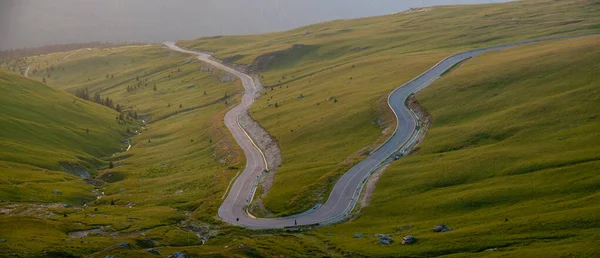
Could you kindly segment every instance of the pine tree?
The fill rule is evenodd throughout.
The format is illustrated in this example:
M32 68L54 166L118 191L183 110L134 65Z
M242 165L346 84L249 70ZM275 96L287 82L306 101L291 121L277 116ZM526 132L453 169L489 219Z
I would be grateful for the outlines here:
M93 101L96 103L100 104L104 104L103 103L102 99L99 93L97 91L94 95Z
M157 91L156 83L155 85L154 83L153 91Z
M44 83L46 83L46 78L44 76L42 79L43 84Z
M112 161L110 161L109 165L109 169L115 168L114 167L114 165Z

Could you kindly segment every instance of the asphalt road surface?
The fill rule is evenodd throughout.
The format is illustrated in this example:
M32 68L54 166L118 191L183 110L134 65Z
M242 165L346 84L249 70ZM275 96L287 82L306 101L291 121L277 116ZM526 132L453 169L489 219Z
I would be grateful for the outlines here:
M210 54L181 49L171 42L164 43L170 48L176 51L198 55L198 59L230 73L238 77L242 80L245 90L242 103L229 111L225 116L225 124L245 153L247 162L245 169L233 184L229 193L219 209L218 214L223 220L232 224L254 229L261 229L291 227L298 225L330 224L342 220L354 207L366 178L382 164L389 161L391 156L404 152L417 130L417 119L405 105L406 99L412 94L426 87L436 80L446 71L459 62L491 50L499 50L529 43L575 37L580 36L567 36L561 37L533 40L473 50L453 55L443 60L422 74L392 91L388 98L388 104L395 114L397 119L397 125L394 134L383 144L363 160L346 172L335 185L326 203L313 210L305 212L297 216L274 218L257 218L246 212L245 206L252 200L254 193L254 184L256 180L267 167L262 153L236 121L242 112L247 112L254 99L257 89L251 77L210 59Z

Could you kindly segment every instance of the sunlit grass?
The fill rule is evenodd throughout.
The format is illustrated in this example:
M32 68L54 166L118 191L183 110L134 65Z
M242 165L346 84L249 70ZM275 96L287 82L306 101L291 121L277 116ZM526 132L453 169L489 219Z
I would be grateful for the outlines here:
M469 61L419 94L417 98L433 117L434 122L418 152L391 165L379 180L371 204L363 209L356 221L320 231L333 233L332 241L343 250L382 255L398 252L407 255L439 255L457 252L477 252L497 247L505 255L543 256L552 253L563 255L592 256L599 254L597 248L581 248L598 240L594 233L600 226L596 213L600 211L598 189L600 178L596 172L600 167L600 135L597 85L600 79L597 73L600 36L538 44L484 54ZM370 236L377 233L393 233L399 238L407 234L414 234L419 240L418 244L408 247L400 245L383 246L362 243L370 240L348 238L354 231ZM441 222L456 229L452 232L434 233L431 228ZM397 230L404 225L415 226L407 230Z
M503 4L436 7L428 11L368 18L328 22L307 26L289 31L258 35L228 36L178 42L182 46L211 51L218 57L244 56L237 63L256 64L255 58L266 53L287 49L296 44L305 44L304 48L288 51L277 57L261 75L263 84L269 87L251 109L251 115L277 139L282 149L283 163L275 175L275 182L264 202L267 208L280 215L300 212L326 200L330 189L340 175L361 158L360 154L382 142L386 137L380 133L394 124L384 99L391 90L424 71L447 55L468 49L538 38L599 32L596 24L600 24L598 5L588 1L520 1ZM483 102L473 108L473 113L483 112L490 103ZM479 141L476 139L463 139L467 141Z
M106 170L106 160L98 173L107 183L97 188L106 194L86 207L63 208L61 203L79 203L90 200L92 186L77 178L51 169L40 179L37 165L56 164L52 155L75 156L65 149L83 148L91 156L123 147L116 128L86 146L52 137L66 134L42 129L55 122L83 121L72 130L82 132L84 123L105 123L68 116L50 110L84 102L62 92L67 100L54 96L56 103L18 110L40 111L27 115L43 121L29 127L37 136L31 137L17 126L11 126L15 141L28 142L38 154L8 152L9 161L0 162L2 200L59 203L58 207L40 208L42 215L1 216L0 235L3 253L35 256L45 250L59 250L78 255L144 257L148 254L137 240L153 239L164 256L184 249L196 255L251 256L321 256L357 253L368 256L420 256L445 254L535 256L551 253L566 256L594 256L598 214L598 168L597 83L598 37L531 45L487 54L466 62L417 96L435 120L418 153L392 164L380 179L370 205L363 209L356 220L308 233L289 234L273 231L249 231L225 225L215 215L228 182L244 165L243 157L222 123L224 113L237 101L240 82L220 82L221 73L199 71L205 65L189 57L156 46L80 51L64 60L65 52L27 58L32 67L56 66L46 84L72 92L87 87L138 113L151 124L135 138L131 151L111 158L116 168ZM316 24L290 31L264 35L234 36L179 42L183 46L214 51L218 58L235 57L233 61L248 64L261 54L290 48L294 44L305 44L304 50L282 56L260 75L267 88L249 112L277 139L283 151L283 165L276 171L275 184L265 201L267 208L279 214L296 213L325 200L334 181L370 148L387 138L382 130L394 122L384 101L390 91L451 53L471 48L540 37L598 32L598 5L591 1L522 1L499 5L436 7L431 11ZM204 222L219 233L202 247L197 236L183 228L184 221ZM92 236L82 239L69 239L67 232L110 226L107 230L119 236ZM392 233L395 243L382 247L372 235L378 233ZM415 246L400 246L401 236L413 233L419 240ZM89 104L95 115L105 112L112 123L116 114L108 108ZM443 221L455 231L433 234L431 228ZM46 140L73 144L52 153ZM124 240L133 245L133 250L106 248ZM43 74L29 72L33 79L42 81ZM365 239L352 238L353 233L364 233ZM63 192L62 197L51 193L57 188ZM125 90L141 82L135 92ZM499 247L499 252L478 252ZM25 203L19 212L31 211ZM227 94L232 100L217 102ZM405 224L415 228L398 230Z

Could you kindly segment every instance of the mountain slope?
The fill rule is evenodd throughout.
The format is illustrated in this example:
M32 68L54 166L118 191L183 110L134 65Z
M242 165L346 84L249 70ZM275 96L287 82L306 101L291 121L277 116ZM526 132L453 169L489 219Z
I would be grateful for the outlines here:
M72 90L87 87L158 118L136 137L131 151L115 156L116 168L102 170L104 198L73 208L45 207L29 204L0 203L0 211L10 213L0 219L1 254L36 257L49 250L80 256L148 257L147 247L152 247L165 255L186 249L192 256L363 256L497 255L544 257L550 255L595 256L598 230L597 127L597 47L598 37L589 38L531 45L485 55L468 61L419 96L419 100L433 114L434 124L419 152L391 165L377 185L372 202L348 223L301 233L244 230L219 221L214 217L229 184L243 165L243 157L222 124L224 114L237 99L235 93L229 103L213 101L240 89L238 82L221 82L217 71L203 71L205 64L189 62L188 58L153 46L148 48L81 51L65 60L55 61L59 55L27 58L43 71L46 65L61 66L47 80L50 85ZM270 86L250 112L280 141L285 159L266 206L281 214L304 210L328 195L327 187L378 140L384 140L386 127L392 124L384 99L393 88L420 73L445 56L463 48L558 34L576 34L598 31L598 5L593 1L520 1L504 5L445 7L427 11L319 24L277 34L282 38L267 42L268 36L251 35L262 47L238 41L233 37L201 39L222 44L224 56L243 63L267 52L286 49L297 43L306 45L290 56L284 55L261 74ZM38 187L30 181L40 175L39 168L4 162L8 177L2 177L1 194L9 183L16 197ZM35 183L46 184L37 194L52 201L62 200L50 193L58 187L67 196L66 183L83 195L91 190L66 173L49 173ZM374 234L391 234L395 242L390 246L381 245ZM419 241L410 247L399 244L405 234L414 234ZM453 232L433 233L430 229L444 220ZM68 233L83 234L88 230L100 231L75 240ZM127 92L127 86L138 86L137 77L146 84ZM119 248L116 244L127 241L133 249ZM30 75L37 79L45 75L38 72ZM353 238L354 233L362 233L366 238ZM453 31L441 26L455 24ZM16 179L17 168L25 171ZM314 42L302 41L313 36ZM477 32L463 33L480 27Z
M600 6L593 0L562 1L535 0L486 5L446 6L421 9L416 11L376 17L320 23L288 31L259 35L225 36L179 42L184 46L211 51L223 59L253 65L252 69L260 69L261 78L267 89L250 109L251 116L277 139L282 149L282 165L275 173L272 186L263 201L266 211L256 208L256 215L275 216L301 212L327 200L331 188L338 178L392 132L395 121L385 101L391 90L421 73L448 55L465 50L528 39L600 32Z
M67 137L70 126L107 121L116 123L116 112L94 104L81 109L82 101L53 87L72 91L88 87L91 93L99 92L129 110L133 110L149 123L131 138L131 150L112 156L116 149L107 152L115 167L109 168L107 163L100 164L93 188L80 179L62 172L49 171L42 174L42 168L6 162L2 165L7 176L0 179L0 199L10 202L0 202L0 237L8 240L0 245L0 255L38 257L45 251L60 256L84 256L99 252L106 256L105 249L117 243L126 241L135 246L133 250L108 250L118 257L145 257L149 254L144 249L147 245L166 246L200 246L203 242L216 236L222 226L228 231L233 230L213 218L231 179L243 164L242 154L223 124L223 117L227 110L238 101L239 80L223 80L226 74L217 70L202 70L206 64L157 46L82 50L63 60L64 52L27 58L30 65L39 70L31 78L41 80L43 75L51 87L11 74L11 94L1 101L26 114L20 116L37 122L27 130L38 130L41 118L30 113L41 112L39 107L31 108L26 103L10 100L21 94L16 88L26 84L24 95L41 99L38 103L60 107L61 118L48 111L43 125L53 129L49 138L34 140L27 147L35 150L56 150L57 154L71 155L70 151L83 155L79 149L105 147L94 142L84 145L78 144L89 139ZM56 160L62 160L37 151L29 157L19 154L20 158L31 163L48 160L44 164L55 165ZM101 230L100 234L82 235L83 240L71 241L73 234L85 234L86 230ZM15 134L7 136L6 142L17 144L28 139ZM112 130L104 130L104 143L111 143ZM117 148L128 147L120 142L125 138L118 132ZM230 235L218 233L225 239L217 241L231 241ZM191 230L211 228L200 235ZM93 190L99 196L89 202ZM107 120L97 114L110 113ZM53 95L52 103L43 97ZM54 189L60 190L62 195L53 194ZM63 207L63 201L75 207ZM121 254L120 251L130 251L135 253ZM91 115L93 119L78 116ZM84 206L80 200L89 201ZM138 130L131 125L130 131ZM6 114L11 120L14 115ZM46 77L49 70L52 76Z
M596 233L600 228L600 221L597 215L600 211L600 177L597 172L600 167L600 100L599 83L600 36L582 38L535 44L484 54L467 62L418 94L417 98L433 117L433 123L418 152L391 164L381 176L370 205L364 208L355 221L324 231L333 232L335 245L345 250L373 255L390 255L395 252L410 256L439 255L460 252L476 252L499 247L499 254L519 256L546 256L551 253L564 256L597 256L600 251L593 243L598 240ZM378 233L390 233L397 239L411 233L420 240L417 245L406 248L398 244L391 247L371 246L365 250L364 239L351 239L349 234L356 232L371 235ZM455 230L436 234L431 229L442 221ZM410 224L413 228L398 228Z
M89 168L107 165L98 158L120 151L128 146L123 144L125 127L118 124L116 120L117 112L101 105L79 99L65 92L11 73L0 71L0 89L3 93L0 97L0 156L0 167L2 194L1 199L14 201L23 200L43 201L60 199L59 195L52 195L52 188L46 192L40 191L38 197L29 186L42 184L24 184L24 182L47 182L46 186L39 188L48 188L58 181L68 180L73 181L78 177L59 172L63 169L59 163L66 164L70 163ZM71 187L80 189L87 187L80 179Z
M235 83L226 82L214 83L225 77L224 73L216 69L210 72L197 72L206 65L184 54L174 52L160 47L152 46L126 47L103 49L94 49L79 51L63 60L65 53L56 53L28 58L28 64L32 67L28 77L41 81L45 78L47 84L72 93L86 88L91 92L97 92L114 100L114 102L129 107L143 117L146 122L151 122L171 116L178 112L205 106L221 100L226 96L234 95L237 89Z

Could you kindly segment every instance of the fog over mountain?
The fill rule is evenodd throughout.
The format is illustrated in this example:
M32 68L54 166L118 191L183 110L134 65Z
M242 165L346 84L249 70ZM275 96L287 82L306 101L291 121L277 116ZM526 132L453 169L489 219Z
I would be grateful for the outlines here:
M329 20L381 15L402 11L412 7L439 5L506 2L509 0L203 0L199 1L185 0L56 0L49 1L39 0L0 0L0 49L31 47L50 44L97 41L120 42L124 41L149 42L162 42L168 40L189 39L205 36L260 33L290 29L296 27Z

